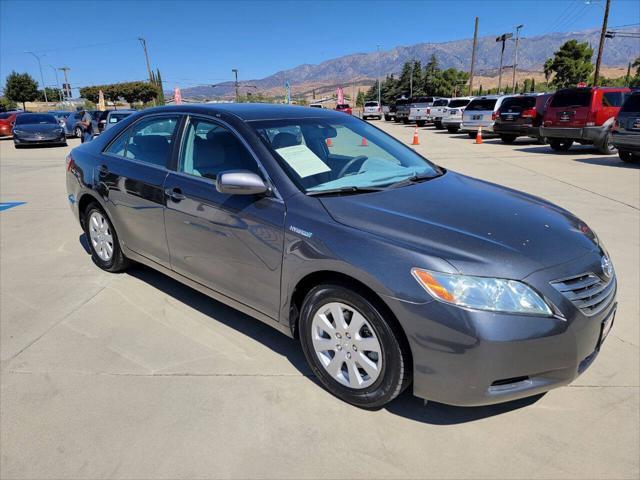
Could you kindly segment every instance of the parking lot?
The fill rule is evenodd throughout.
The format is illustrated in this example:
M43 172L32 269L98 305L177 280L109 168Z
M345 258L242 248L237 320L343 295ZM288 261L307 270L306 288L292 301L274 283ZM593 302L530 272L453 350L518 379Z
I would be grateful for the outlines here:
M454 135L428 127L419 129L420 145L414 148L443 167L541 196L577 214L597 232L611 254L619 278L618 311L615 324L597 361L573 384L538 397L489 407L461 408L423 402L408 391L379 412L362 410L341 402L321 388L311 374L297 343L271 328L141 265L123 274L107 274L92 264L79 224L70 214L64 183L64 155L79 141L70 139L70 147L15 150L11 141L0 141L0 202L25 202L0 211L0 322L1 329L0 478L19 478L630 478L639 477L640 351L640 168L583 146L558 155L547 146L523 139L510 146L488 137L481 146L464 135ZM414 127L375 120L375 124L406 143L411 143Z

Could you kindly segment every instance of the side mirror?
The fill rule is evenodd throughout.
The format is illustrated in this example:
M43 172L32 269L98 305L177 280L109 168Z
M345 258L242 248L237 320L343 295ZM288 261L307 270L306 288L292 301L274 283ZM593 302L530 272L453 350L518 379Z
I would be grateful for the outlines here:
M227 194L240 195L255 195L268 193L269 189L261 177L253 172L246 170L236 170L232 171L220 172L216 178L216 188L218 192Z

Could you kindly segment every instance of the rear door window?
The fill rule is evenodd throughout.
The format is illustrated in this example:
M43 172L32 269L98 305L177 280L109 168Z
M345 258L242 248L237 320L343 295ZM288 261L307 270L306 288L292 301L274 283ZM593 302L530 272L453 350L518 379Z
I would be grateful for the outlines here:
M638 94L634 94L630 95L624 103L621 109L621 112L633 112L635 113L640 112L640 93Z
M504 100L502 104L501 109L502 110L510 108L514 109L519 110L529 109L534 107L536 103L536 97L511 97Z
M106 152L115 155L159 166L166 167L175 137L176 127L180 117L176 116L166 116L152 117L139 121L116 138L107 148Z
M623 102L623 96L622 92L604 92L602 98L602 105L605 107L620 107Z

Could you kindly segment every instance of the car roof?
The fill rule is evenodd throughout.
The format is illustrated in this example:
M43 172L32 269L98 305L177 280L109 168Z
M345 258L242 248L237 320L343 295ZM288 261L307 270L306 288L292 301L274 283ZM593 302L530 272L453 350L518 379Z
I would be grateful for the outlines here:
M131 109L121 109L119 110L109 110L108 112L109 114L114 113L133 113L137 112L137 110Z

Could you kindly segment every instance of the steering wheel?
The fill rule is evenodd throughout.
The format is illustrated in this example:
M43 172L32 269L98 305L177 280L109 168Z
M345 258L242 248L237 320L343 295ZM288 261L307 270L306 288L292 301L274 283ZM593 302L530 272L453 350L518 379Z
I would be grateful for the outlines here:
M357 163L360 162L358 166L359 169L368 157L365 155L360 155L353 158L347 162L345 166L341 169L337 177L337 178L341 178L345 175L347 171Z

